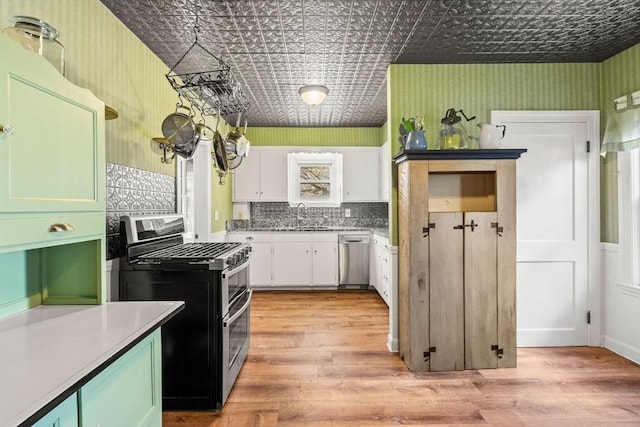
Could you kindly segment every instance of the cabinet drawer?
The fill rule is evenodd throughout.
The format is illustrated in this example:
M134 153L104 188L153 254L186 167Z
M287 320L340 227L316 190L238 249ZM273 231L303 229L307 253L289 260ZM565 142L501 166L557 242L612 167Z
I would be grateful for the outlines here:
M93 212L91 213L69 213L49 214L41 216L15 217L0 217L0 224L3 231L0 237L0 252L10 251L63 244L84 240L88 236L103 235L105 231L105 212ZM51 229L59 231L49 231Z

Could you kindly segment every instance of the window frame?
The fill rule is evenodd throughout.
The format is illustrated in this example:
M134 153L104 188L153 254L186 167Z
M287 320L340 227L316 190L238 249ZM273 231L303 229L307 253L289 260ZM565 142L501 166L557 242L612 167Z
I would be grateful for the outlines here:
M342 154L338 153L330 153L299 152L287 154L288 198L290 206L296 206L302 202L305 206L324 207L339 207L342 202ZM305 198L300 196L300 185L306 182L301 180L300 175L300 168L309 166L325 166L329 167L329 173L330 177L328 182L330 187L329 197L323 198Z

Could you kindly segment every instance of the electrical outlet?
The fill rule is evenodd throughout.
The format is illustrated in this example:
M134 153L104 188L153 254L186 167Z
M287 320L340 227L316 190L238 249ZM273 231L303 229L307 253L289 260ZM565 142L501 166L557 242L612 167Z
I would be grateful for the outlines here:
M214 212L214 220L219 220L219 212L220 211L216 210Z
M347 218L351 217L351 212L349 208L346 208L345 211L345 217Z

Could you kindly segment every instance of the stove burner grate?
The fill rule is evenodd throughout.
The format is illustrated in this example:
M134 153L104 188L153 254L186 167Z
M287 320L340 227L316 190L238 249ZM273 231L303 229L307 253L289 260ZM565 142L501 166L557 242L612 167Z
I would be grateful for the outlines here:
M204 243L189 243L172 246L147 253L139 256L140 259L184 260L196 260L213 259L241 245L241 243L217 242L208 242Z

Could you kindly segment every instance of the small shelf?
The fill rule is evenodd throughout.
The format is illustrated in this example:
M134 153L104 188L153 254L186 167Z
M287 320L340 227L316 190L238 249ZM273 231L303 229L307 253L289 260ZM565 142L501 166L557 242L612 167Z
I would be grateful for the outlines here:
M398 153L393 158L397 164L401 163L408 160L490 160L518 159L528 149L467 149L463 150L405 150Z
M449 173L438 172L429 174L428 212L491 212L496 211L496 172L473 172Z

